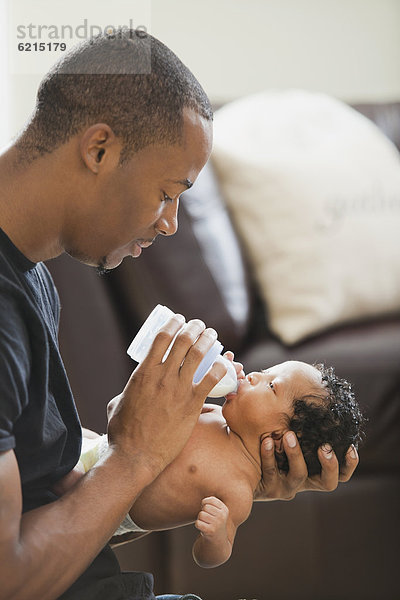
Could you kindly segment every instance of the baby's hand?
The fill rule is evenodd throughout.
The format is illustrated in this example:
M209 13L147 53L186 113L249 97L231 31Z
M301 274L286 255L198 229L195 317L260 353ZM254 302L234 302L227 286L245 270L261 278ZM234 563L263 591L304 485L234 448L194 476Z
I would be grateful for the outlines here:
M243 379L245 378L245 374L243 368L243 364L238 362L233 361L234 357L234 353L230 351L227 351L223 356L233 363L233 364L235 368L238 380Z
M229 509L221 500L213 496L207 497L202 500L202 506L194 526L201 532L202 536L215 540L219 538L226 539L227 537L227 523L229 515Z

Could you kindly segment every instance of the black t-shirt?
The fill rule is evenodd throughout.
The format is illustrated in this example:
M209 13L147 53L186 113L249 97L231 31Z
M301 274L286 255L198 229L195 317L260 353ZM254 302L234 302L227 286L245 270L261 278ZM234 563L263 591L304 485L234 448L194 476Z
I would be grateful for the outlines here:
M13 244L4 232L0 231L0 451L14 449L20 470L23 501L23 512L55 500L56 496L51 490L52 485L74 467L79 458L81 443L81 428L68 381L58 348L59 299L48 269L41 263L35 264L28 260Z
M57 291L46 267L41 263L32 263L15 246L0 228L0 451L14 449L20 472L24 512L56 500L57 496L51 489L54 483L70 471L78 461L81 447L81 427L71 391L58 347L58 327L60 307ZM109 547L105 547L83 575L78 580L61 598L71 600L111 600L136 599L145 600L153 598L151 576L147 574L121 574L116 558Z

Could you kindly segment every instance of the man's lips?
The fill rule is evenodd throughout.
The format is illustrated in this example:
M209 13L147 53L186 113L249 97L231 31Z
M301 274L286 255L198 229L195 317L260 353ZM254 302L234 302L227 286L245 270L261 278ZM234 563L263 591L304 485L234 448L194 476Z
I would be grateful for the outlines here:
M142 248L142 249L150 247L153 243L154 240L151 240L147 241L142 241L136 243Z
M136 241L134 244L134 248L132 252L132 256L135 258L139 257L141 254L143 249L147 248L151 246L154 240L150 240L148 241Z

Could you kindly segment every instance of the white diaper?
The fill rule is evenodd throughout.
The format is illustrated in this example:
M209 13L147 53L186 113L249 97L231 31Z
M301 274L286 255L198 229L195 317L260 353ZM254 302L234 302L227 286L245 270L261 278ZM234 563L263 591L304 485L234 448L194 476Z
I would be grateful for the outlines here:
M122 535L129 532L147 533L147 530L142 529L134 523L129 514L128 513L116 531L114 535Z
M108 446L107 434L101 436L93 439L83 438L81 454L80 459L77 466L85 473L91 469L104 455L107 452ZM128 513L114 534L115 535L122 535L129 532L133 532L146 533L147 531L140 528L134 523L129 514Z

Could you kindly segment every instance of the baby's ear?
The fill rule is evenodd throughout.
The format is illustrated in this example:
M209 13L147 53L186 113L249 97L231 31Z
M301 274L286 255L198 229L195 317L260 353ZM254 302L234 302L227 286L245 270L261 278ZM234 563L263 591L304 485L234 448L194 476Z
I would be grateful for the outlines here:
M274 440L275 447L275 451L279 453L283 453L284 452L283 441L283 436L279 438L273 438Z
M284 434L288 431L287 429L283 429L281 430L277 430L271 433L271 436L274 441L275 447L275 451L279 453L284 453L283 438Z
M263 434L261 437L261 443L268 437L272 438L274 442L274 448L275 452L282 453L284 453L283 438L283 437L287 430L281 431L274 431L270 433Z

